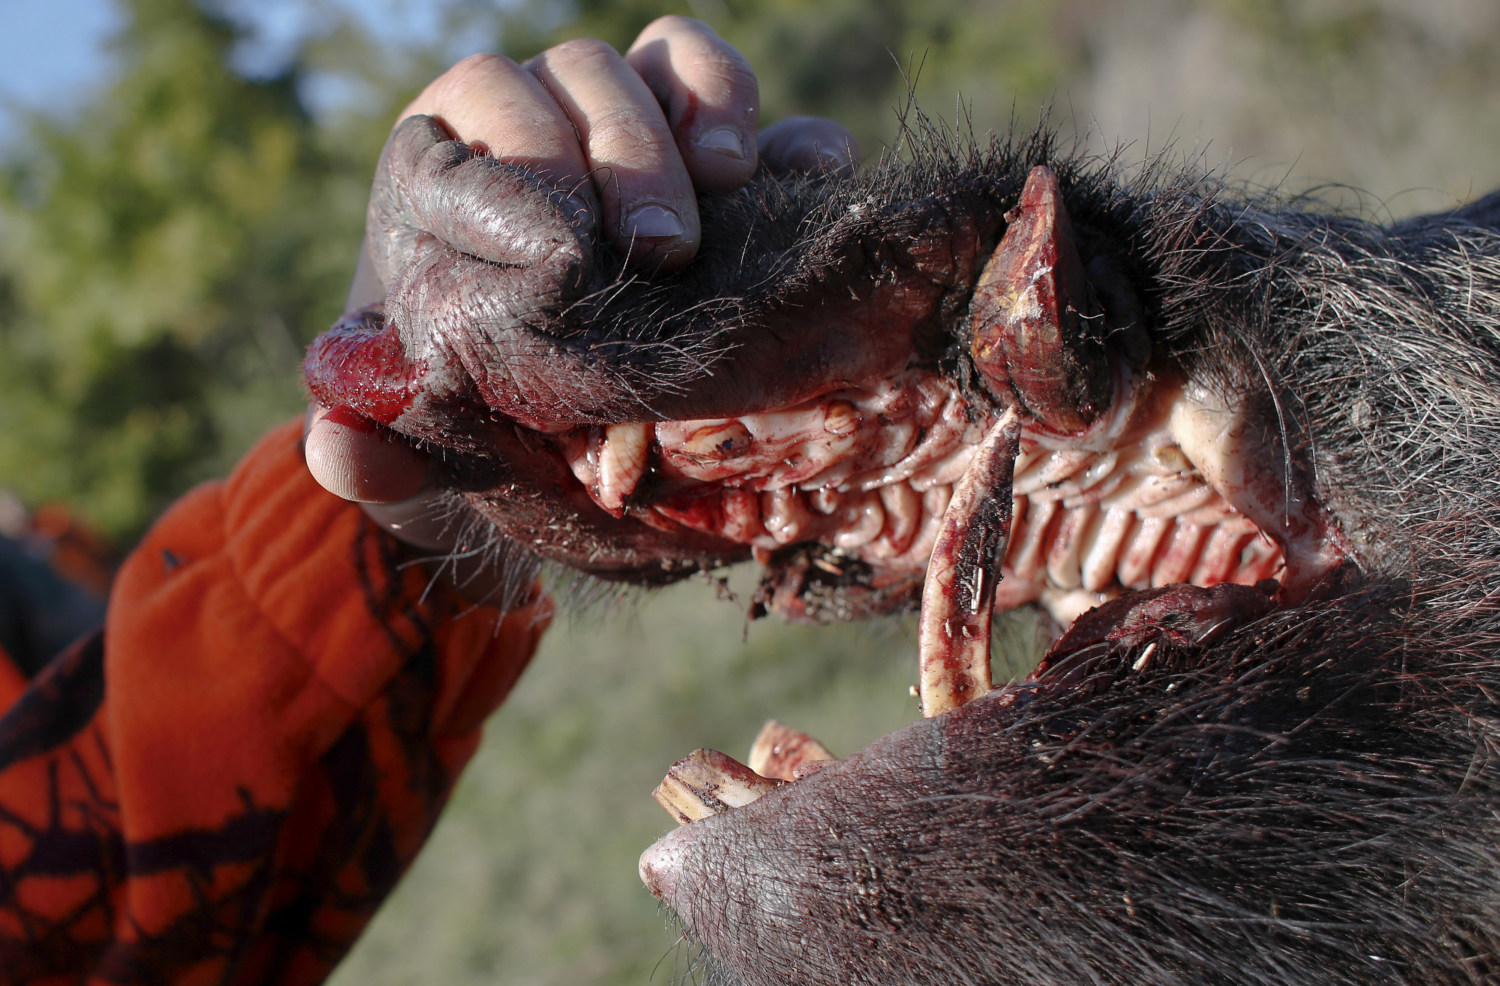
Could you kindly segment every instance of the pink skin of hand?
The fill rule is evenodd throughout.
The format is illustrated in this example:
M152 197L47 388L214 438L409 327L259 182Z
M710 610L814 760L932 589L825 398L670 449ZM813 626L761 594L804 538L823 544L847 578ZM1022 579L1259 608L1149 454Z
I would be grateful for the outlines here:
M857 152L850 132L830 120L795 116L758 132L759 106L756 78L741 54L699 21L669 15L650 24L623 55L601 41L568 40L521 64L497 55L471 55L431 83L401 114L435 116L459 138L500 160L556 175L564 183L576 183L598 217L605 239L626 258L639 258L667 271L689 263L700 244L697 189L733 189L748 180L761 160L785 170L856 167ZM346 407L309 409L304 454L313 478L335 495L359 503L371 518L423 557L450 551L456 525L438 517L433 505L440 493L433 481L428 457L399 436ZM383 299L384 292L363 249L346 307L353 309ZM488 577L455 579L460 591L477 602L490 597L503 572ZM445 579L453 577L453 566L442 567Z

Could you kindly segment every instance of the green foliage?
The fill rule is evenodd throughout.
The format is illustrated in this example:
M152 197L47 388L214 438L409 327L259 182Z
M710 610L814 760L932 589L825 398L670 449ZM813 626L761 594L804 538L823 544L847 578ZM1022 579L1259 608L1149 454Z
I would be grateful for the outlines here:
M189 483L223 472L256 433L301 405L296 370L304 343L336 315L360 228L367 176L379 139L359 147L328 142L298 102L299 66L263 81L242 78L226 64L238 30L187 0L131 0L128 25L116 40L117 79L73 119L36 114L0 182L0 266L7 289L0 315L0 421L0 475L30 500L68 499L115 536L130 537Z

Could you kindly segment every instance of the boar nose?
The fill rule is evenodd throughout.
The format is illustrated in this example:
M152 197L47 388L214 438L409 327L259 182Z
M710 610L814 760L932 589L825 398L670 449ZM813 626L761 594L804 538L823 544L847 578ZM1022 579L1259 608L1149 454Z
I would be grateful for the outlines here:
M671 906L676 906L673 897L685 859L699 832L699 825L688 824L677 828L668 833L643 852L639 859L638 869L642 881L655 897Z

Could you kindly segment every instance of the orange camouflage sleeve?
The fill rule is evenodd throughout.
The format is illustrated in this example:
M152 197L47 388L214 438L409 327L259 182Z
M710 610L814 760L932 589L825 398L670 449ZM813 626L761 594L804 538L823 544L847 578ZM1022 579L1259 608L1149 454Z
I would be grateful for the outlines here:
M398 567L397 550L357 509L318 488L302 464L299 427L290 424L268 435L227 480L197 489L169 510L126 563L116 583L104 631L73 646L20 690L0 675L0 703L13 698L0 721L0 982L8 984L308 984L320 982L343 956L429 834L460 770L476 748L483 719L502 701L533 653L552 611L544 596L504 616L429 587L422 571Z

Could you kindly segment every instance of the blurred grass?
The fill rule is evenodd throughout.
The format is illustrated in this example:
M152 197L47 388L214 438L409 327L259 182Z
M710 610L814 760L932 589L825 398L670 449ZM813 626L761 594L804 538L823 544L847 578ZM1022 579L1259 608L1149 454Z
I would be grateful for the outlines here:
M440 981L451 985L670 982L675 953L663 918L637 877L635 862L641 851L674 824L649 795L672 762L698 747L715 747L742 759L764 720L774 717L812 734L842 756L916 719L914 617L823 628L789 626L775 621L744 622L742 605L755 574L741 569L730 579L739 600L722 598L702 579L559 620L517 690L488 727L483 747L462 782L430 845L333 982L337 986L392 986ZM996 679L1006 680L1035 661L1035 625L1029 614L1019 614L1000 629L1020 668L996 667Z
M813 733L842 755L913 719L917 706L906 690L916 677L909 621L819 629L764 622L745 627L741 608L696 580L611 612L600 608L555 627L521 685L489 726L484 744L428 849L334 982L343 986L413 983L647 983L671 945L661 916L635 874L635 858L673 823L648 795L670 763L699 746L716 747L741 758L764 719L773 716ZM666 982L670 956L654 981Z

